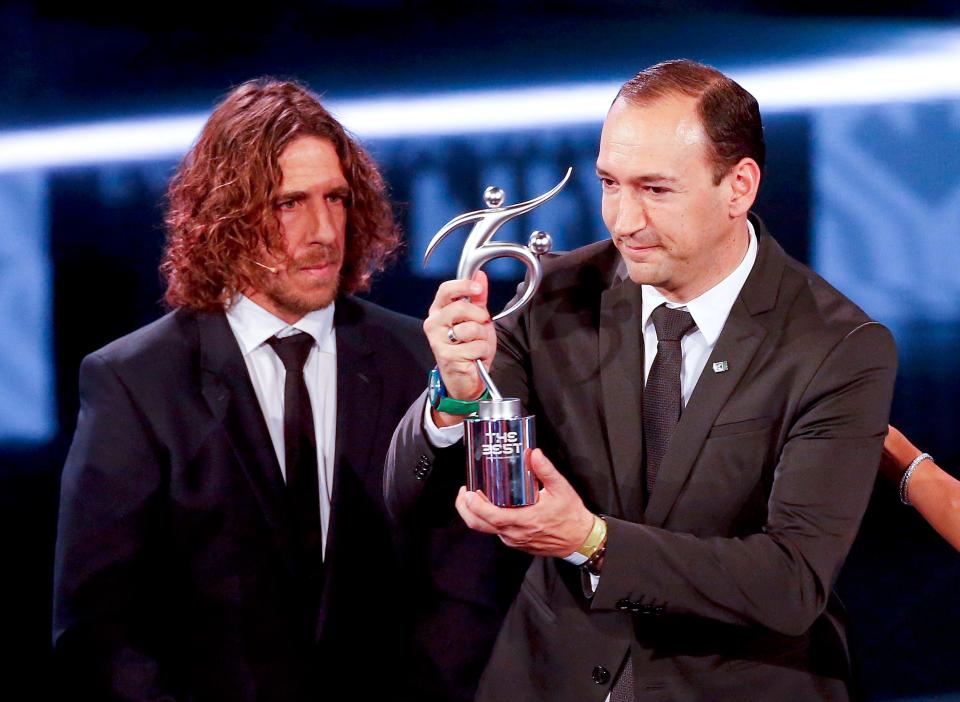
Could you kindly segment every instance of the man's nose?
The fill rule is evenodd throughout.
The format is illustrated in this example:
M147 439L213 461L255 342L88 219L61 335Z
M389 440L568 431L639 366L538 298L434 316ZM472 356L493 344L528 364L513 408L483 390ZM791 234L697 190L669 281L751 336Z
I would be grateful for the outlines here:
M330 205L325 201L310 208L311 210L311 219L309 229L309 242L330 243L336 240L338 233L338 228L337 219Z
M647 222L647 216L644 203L639 199L623 194L618 198L618 202L613 234L620 236L626 236L645 229Z

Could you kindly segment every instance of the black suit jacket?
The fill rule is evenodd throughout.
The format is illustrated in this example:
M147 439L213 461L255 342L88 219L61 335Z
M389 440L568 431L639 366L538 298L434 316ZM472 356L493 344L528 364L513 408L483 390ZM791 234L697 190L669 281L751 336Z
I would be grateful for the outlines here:
M530 307L502 323L493 374L503 394L520 397L537 419L538 441L592 511L608 516L608 545L599 586L591 596L580 570L556 558L535 558L501 630L480 685L478 700L603 700L627 654L634 662L636 700L847 699L849 674L842 609L831 589L866 509L886 428L896 364L892 335L810 270L788 257L754 217L759 240L758 257L686 407L662 463L650 502L643 507L642 442L643 347L640 287L616 275L620 258L611 242L600 242L546 263L543 283ZM431 476L462 469L463 452L433 450L423 438L414 408L396 432L387 465L388 505L396 515L416 510L426 491L409 469L422 456L433 465Z
M431 362L419 322L346 295L336 302L337 416L334 480L321 602L310 609L302 595L304 566L294 546L284 502L284 486L275 453L239 347L223 313L175 312L85 358L80 373L81 408L76 433L63 472L55 570L54 640L60 680L70 695L85 699L268 700L311 700L352 689L358 699L400 695L404 683L398 654L410 635L405 610L394 603L405 596L382 501L382 465L390 434L406 406L420 391ZM376 657L376 675L367 674L368 662Z

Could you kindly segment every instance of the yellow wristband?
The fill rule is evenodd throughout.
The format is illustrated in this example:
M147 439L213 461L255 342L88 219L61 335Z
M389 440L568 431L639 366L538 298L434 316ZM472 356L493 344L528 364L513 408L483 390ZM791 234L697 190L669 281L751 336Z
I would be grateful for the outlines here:
M600 517L594 514L594 523L592 528L586 539L576 552L589 559L604 545L607 533L607 527L606 522Z

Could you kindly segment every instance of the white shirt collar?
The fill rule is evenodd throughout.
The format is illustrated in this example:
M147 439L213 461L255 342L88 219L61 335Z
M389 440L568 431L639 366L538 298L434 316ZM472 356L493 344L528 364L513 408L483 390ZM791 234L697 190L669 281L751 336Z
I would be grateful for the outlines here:
M294 324L290 325L243 295L238 295L236 302L225 312L240 345L242 353L245 357L273 336L288 336L295 329L311 335L321 352L336 354L333 332L334 304L308 313Z
M756 260L758 245L754 228L751 222L747 220L749 238L748 249L741 262L728 276L711 288L694 299L682 304L670 302L651 285L641 285L642 309L641 328L646 328L653 310L661 304L666 304L671 308L686 308L709 345L714 345L722 330L730 311L746 280Z

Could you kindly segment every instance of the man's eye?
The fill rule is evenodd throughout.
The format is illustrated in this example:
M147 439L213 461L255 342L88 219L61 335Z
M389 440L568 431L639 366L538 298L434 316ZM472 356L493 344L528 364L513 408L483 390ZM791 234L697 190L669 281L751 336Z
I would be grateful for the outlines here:
M350 192L333 192L326 195L326 201L332 204L340 205L347 208L350 204Z
M600 177L599 179L603 188L611 188L615 186L615 181L610 178Z
M284 200L279 202L277 206L279 209L286 210L292 210L296 205L298 201L290 199L291 200Z
M664 194L670 192L670 189L665 187L659 186L648 186L647 191L655 195L659 195Z

